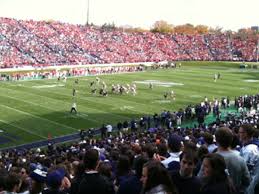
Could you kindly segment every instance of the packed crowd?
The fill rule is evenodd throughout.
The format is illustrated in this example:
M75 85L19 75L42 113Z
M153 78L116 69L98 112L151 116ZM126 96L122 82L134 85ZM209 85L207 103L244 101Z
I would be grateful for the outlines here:
M136 32L130 33L117 30L105 30L99 27L76 25L56 22L34 21L25 21L6 18L0 18L0 60L1 68L14 67L29 66L40 67L58 65L88 64L105 63L149 62L185 60L225 60L223 61L233 60L233 54L239 53L238 59L248 61L256 61L256 54L257 40L252 38L231 38L225 34L192 35L174 34L170 35L147 32Z
M259 144L258 139L259 115L258 111L254 111L258 103L258 95L252 96L240 96L235 99L235 105L237 109L248 109L236 115L229 114L225 121L219 120L206 126L202 123L198 126L192 128L186 127L177 127L177 123L171 126L165 125L164 118L170 117L169 111L164 111L160 114L155 114L152 120L154 127L144 125L147 130L143 129L140 121L139 126L133 123L132 127L123 123L118 124L118 134L112 133L112 125L103 126L100 130L104 132L100 139L94 139L91 129L87 136L83 136L80 142L69 145L54 145L50 143L47 149L25 150L12 150L1 152L0 157L0 193L8 193L79 194L93 193L100 194L185 194L245 194L255 194L259 192ZM222 98L221 102L214 101L214 105L229 106L228 100ZM207 97L204 102L194 107L206 107ZM187 118L188 111L181 111L182 116ZM132 132L126 131L130 127Z

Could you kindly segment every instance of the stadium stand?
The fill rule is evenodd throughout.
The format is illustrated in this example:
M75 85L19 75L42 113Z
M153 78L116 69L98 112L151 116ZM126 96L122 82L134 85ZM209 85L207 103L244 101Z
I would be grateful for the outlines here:
M170 35L147 32L143 32L139 33L135 32L130 33L117 30L105 30L99 27L93 26L89 26L75 25L57 22L33 21L26 21L7 18L0 18L0 60L1 68L14 67L19 67L27 65L38 67L61 65L93 64L100 63L123 63L146 62L172 61L179 60L200 60L229 61L234 59L232 54L239 53L240 60L251 61L256 61L256 51L257 39L249 37L243 39L235 37L231 38L225 34L192 35L174 34Z

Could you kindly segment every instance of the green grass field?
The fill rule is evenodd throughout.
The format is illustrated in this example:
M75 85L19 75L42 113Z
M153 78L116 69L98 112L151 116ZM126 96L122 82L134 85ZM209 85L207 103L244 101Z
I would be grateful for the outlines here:
M119 95L111 94L107 97L94 96L90 94L90 81L95 80L95 76L84 77L80 77L78 86L74 84L75 78L69 78L66 83L60 82L59 83L55 79L49 80L21 81L17 82L0 82L0 124L1 136L9 139L10 141L6 143L2 143L0 147L5 147L17 145L40 140L47 139L49 133L53 137L67 134L74 133L81 129L86 129L90 127L99 127L104 123L108 123L115 124L119 121L129 120L133 118L139 118L144 115L151 114L155 112L159 113L164 109L173 111L184 107L189 104L199 103L206 95L210 100L214 97L228 96L232 97L247 94L253 94L258 93L259 71L251 69L243 70L238 69L240 64L211 62L183 62L181 69L173 69L141 72L115 75L107 75L99 76L109 87L113 84L131 84L135 81L156 80L156 81L167 82L163 84L177 83L184 84L168 87L154 84L152 91L147 84L136 83L137 87L137 96L129 94ZM77 91L76 100L79 112L76 116L69 113L73 101L72 90L74 86ZM176 101L164 100L163 95L166 91L172 90L176 93ZM214 82L214 74L219 72L221 75L221 79Z

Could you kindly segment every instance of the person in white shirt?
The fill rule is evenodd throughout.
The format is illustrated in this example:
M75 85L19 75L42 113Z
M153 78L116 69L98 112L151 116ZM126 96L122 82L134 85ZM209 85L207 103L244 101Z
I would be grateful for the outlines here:
M206 104L208 102L208 98L205 96L204 100Z
M214 82L216 82L218 78L218 75L216 74L214 74Z
M112 125L108 124L106 127L108 135L109 138L111 134L112 133L112 129L113 129Z
M180 164L180 154L182 153L181 148L182 150L182 138L179 136L175 134L174 134L170 136L168 140L168 146L170 153L169 151L170 156L161 162L168 170L179 170Z
M171 99L172 98L174 100L175 100L175 96L176 96L173 90L170 92Z
M217 145L215 144L213 135L207 132L206 131L203 135L203 138L205 142L205 146L206 146L209 152L209 153L213 153L217 148Z
M240 126L239 131L239 138L242 144L241 151L240 149L240 154L244 159L247 165L252 177L253 178L256 172L257 169L258 171L257 167L259 164L259 143L258 139L253 138L254 130L253 126L249 124L244 124Z
M77 107L76 109L77 106L75 102L73 102L70 112L71 113L75 112L77 115Z

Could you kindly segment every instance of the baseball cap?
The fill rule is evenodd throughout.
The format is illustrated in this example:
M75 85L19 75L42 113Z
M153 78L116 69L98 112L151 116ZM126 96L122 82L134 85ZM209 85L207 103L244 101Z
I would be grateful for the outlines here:
M46 182L49 187L53 187L56 186L61 185L62 181L65 176L65 170L61 168L59 169L58 169L49 173L48 173L47 177L47 181Z
M37 182L44 183L46 181L47 177L47 172L43 170L39 169L35 169L30 173L30 177Z
M183 138L180 136L176 134L173 134L169 136L168 141L168 146L172 149L180 149L182 145Z

